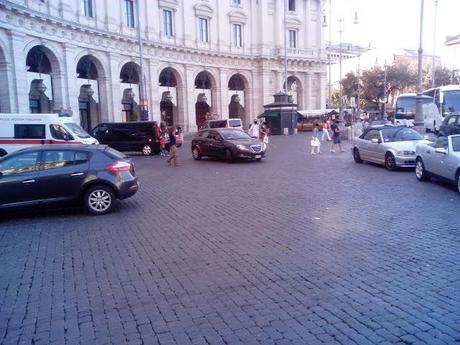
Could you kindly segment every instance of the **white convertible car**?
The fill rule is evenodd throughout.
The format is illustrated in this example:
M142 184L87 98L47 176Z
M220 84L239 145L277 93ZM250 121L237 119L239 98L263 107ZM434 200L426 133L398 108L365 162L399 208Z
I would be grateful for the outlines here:
M429 144L425 143L421 143L416 146L416 164L415 173L418 180L423 181L428 181L433 176L454 183L460 193L460 135L451 135L446 137L444 136L438 137L436 141Z

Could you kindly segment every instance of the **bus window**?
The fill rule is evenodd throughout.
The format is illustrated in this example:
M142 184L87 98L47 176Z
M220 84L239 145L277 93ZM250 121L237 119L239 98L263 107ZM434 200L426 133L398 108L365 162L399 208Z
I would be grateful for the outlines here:
M416 100L415 97L407 97L403 98L398 98L396 102L395 117L397 119L413 119L415 115L416 104Z
M444 91L443 110L443 114L447 114L458 113L460 112L460 90L454 90L450 91Z

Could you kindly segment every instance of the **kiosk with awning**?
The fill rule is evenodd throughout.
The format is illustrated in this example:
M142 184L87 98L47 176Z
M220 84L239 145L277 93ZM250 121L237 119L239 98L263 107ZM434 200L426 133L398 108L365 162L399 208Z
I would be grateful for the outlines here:
M291 135L297 133L297 104L293 103L292 98L289 94L282 92L274 94L274 102L266 105L264 105L265 111L257 118L263 118L267 124L270 135Z

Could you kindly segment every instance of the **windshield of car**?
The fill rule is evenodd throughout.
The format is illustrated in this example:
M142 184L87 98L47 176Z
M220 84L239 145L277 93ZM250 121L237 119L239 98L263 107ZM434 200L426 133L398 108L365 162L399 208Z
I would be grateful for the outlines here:
M452 143L452 147L454 152L460 152L460 136L453 136L451 137Z
M222 131L221 134L225 140L229 140L246 139L250 139L250 136L244 132L239 130L231 130L227 131Z
M412 129L407 127L396 127L394 128L387 128L382 130L383 138L384 138L384 142L398 142L403 141L422 140L423 138L419 133Z
M78 136L80 138L90 138L90 135L82 128L77 124L72 122L70 123L65 123L65 125L69 130L70 128L71 132Z
M444 114L460 113L460 90L454 90L450 91L445 91L444 93L444 97L443 110Z
M238 119L233 119L235 120L229 119L228 122L230 127L237 127L241 126L241 121Z

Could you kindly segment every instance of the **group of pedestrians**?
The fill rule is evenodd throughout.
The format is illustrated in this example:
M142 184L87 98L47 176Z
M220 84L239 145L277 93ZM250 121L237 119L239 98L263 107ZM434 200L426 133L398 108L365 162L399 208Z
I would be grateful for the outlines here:
M324 119L322 125L322 132L321 141L320 138L319 131L320 127L319 123L316 123L313 129L313 133L310 144L311 148L311 155L321 154L321 142L324 142L326 138L328 141L333 141L330 150L331 153L334 153L337 145L341 152L345 152L344 151L341 145L341 131L339 125L339 121L337 120L331 124L330 119ZM332 139L329 132L330 130L332 133Z
M252 138L258 138L263 143L266 145L268 144L268 131L267 124L268 123L264 122L260 124L257 120L253 120L255 121L250 125L248 133Z
M171 165L178 166L177 161L177 146L176 135L180 135L181 131L180 127L175 128L173 127L168 127L162 122L159 127L155 122L154 126L156 141L159 145L160 149L160 156L164 157L168 157L167 163L171 166Z

